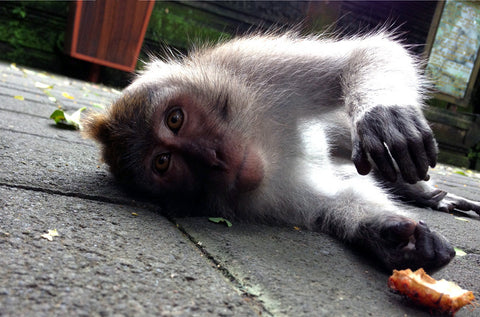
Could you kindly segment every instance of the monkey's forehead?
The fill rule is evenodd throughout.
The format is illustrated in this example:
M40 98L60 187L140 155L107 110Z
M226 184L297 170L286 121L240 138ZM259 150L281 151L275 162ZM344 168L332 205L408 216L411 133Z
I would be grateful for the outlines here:
M164 86L171 81L176 77L188 77L193 75L194 71L189 71L187 67L181 63L176 62L172 61L167 63L162 61L157 60L147 64L144 70L139 72L137 76L134 80L125 90L135 90L140 88L143 86L159 85Z

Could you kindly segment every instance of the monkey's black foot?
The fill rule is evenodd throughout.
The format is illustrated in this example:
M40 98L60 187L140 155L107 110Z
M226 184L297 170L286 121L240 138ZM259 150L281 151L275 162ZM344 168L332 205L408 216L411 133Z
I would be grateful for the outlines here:
M395 215L365 223L360 227L358 241L381 260L386 268L391 269L406 269L404 268L416 269L421 267L427 270L435 269L448 264L455 255L455 251L444 237L430 230L426 224L422 221L416 222L408 218Z
M473 201L451 194L447 194L443 199L441 199L435 207L435 209L446 212L450 212L456 209L464 211L471 211L469 210L475 211L480 216L480 203Z
M383 185L390 190L390 192L400 199L412 204L424 207L429 207L433 209L446 212L450 212L455 209L465 211L473 211L480 215L480 202L478 202L466 199L436 188L425 182L419 182L415 184L409 184L398 180L396 183L391 183L383 182ZM376 175L377 179L381 179L377 172Z

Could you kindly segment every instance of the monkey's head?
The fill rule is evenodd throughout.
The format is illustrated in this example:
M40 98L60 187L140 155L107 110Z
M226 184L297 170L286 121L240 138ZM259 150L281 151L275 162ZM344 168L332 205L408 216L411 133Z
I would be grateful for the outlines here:
M160 66L152 67L124 91L123 95L104 112L91 114L83 121L84 135L100 143L102 150L102 159L108 165L113 175L124 184L136 189L140 188L157 196L183 195L188 196L207 192L217 194L236 195L251 191L260 185L264 176L264 161L257 145L254 141L254 135L244 134L249 128L248 111L251 101L246 95L240 96L242 88L231 83L229 79L217 74L214 76L199 72L164 72L170 69L163 63L163 72L155 72Z

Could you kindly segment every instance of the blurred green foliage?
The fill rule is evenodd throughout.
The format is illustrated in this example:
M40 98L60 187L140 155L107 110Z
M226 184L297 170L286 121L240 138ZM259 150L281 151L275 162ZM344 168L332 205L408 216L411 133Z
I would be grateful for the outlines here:
M470 149L468 155L468 159L475 162L478 160L480 160L480 143L478 143ZM480 166L475 166L475 168L479 168Z
M156 3L152 13L147 31L146 38L152 41L156 41L162 43L182 49L188 49L192 44L198 44L208 42L216 41L221 38L226 39L231 38L230 34L223 31L227 26L224 20L213 14L201 11L178 3L161 1Z
M0 15L3 17L0 20L0 42L3 42L2 48L3 54L2 59L26 65L41 67L45 64L55 61L55 53L63 49L63 43L66 19L69 3L61 1L31 2L18 2L4 2L0 8ZM50 13L54 14L54 18L49 18ZM35 65L36 62L41 65Z

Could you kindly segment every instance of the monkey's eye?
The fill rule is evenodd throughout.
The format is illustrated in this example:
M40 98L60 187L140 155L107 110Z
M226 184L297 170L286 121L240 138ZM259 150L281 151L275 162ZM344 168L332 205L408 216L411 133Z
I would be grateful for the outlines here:
M161 174L167 171L168 168L170 163L170 154L168 153L163 153L158 155L154 158L153 165L154 170L158 173Z
M167 121L166 120L167 125L172 131L176 133L180 129L182 125L184 120L184 116L183 112L179 109L175 109L168 114Z

